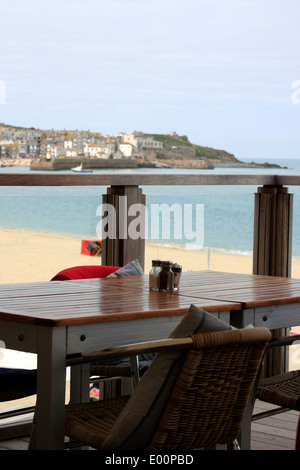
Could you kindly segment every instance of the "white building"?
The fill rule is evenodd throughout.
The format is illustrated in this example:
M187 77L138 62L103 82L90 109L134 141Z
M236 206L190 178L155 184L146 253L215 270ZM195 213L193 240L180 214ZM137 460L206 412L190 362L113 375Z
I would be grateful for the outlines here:
M60 145L52 144L48 144L47 146L46 155L46 159L53 159L66 156L66 150Z
M67 148L66 151L66 157L77 157L78 155L78 151L77 147L76 149L71 148Z
M67 149L72 149L73 147L73 141L71 140L64 140L64 148Z
M110 155L106 150L105 146L98 144L94 143L96 144L89 144L85 145L84 150L84 154L89 157L109 159Z
M119 144L119 149L122 153L124 157L131 157L133 153L133 148L132 144L128 143L123 143Z
M14 144L14 140L12 139L2 139L4 140L0 140L0 145L12 145Z
M138 145L138 147L137 145L139 151L146 150L158 150L163 148L163 144L162 143L151 138L146 136L144 137L138 137L136 138Z
M144 133L136 132L138 133L128 134L124 134L123 139L123 143L130 143L133 147L133 149L138 151L147 150L158 150L163 148L163 146L162 142L160 142L149 137L143 134Z

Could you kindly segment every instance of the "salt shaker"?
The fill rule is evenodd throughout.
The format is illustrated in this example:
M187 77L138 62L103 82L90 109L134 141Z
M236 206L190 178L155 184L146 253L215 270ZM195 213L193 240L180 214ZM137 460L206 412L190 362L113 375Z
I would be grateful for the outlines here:
M159 283L160 279L159 277L161 269L161 261L159 260L152 260L152 267L149 273L149 290L152 291L156 291L156 293L159 289Z

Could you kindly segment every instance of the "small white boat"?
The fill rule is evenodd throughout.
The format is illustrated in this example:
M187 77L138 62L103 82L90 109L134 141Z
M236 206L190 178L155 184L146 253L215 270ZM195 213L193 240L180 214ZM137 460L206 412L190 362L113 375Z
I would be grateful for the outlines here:
M93 173L93 171L91 170L84 170L83 167L82 162L80 165L71 169L73 172L86 173Z

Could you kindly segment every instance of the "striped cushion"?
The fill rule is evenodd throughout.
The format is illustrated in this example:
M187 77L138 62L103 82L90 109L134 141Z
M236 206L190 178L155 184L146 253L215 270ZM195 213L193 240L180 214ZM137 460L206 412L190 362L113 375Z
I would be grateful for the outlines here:
M143 274L143 270L139 263L137 259L133 261L132 261L116 271L108 275L107 277L117 277L130 276L141 275Z

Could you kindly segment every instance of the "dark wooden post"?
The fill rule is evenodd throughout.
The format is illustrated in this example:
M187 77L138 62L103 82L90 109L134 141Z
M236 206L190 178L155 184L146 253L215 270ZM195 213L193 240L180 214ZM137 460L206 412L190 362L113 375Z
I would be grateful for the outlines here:
M292 226L293 204L293 195L288 193L288 188L280 186L264 186L259 188L255 196L254 229L253 268L253 274L257 274L287 277L291 277L292 243ZM282 373L286 367L286 357L283 350L276 348L268 356L265 363L265 369L263 375L268 376ZM273 336L277 336L285 334L285 329L273 330Z
M102 237L102 265L123 266L132 260L137 259L144 270L145 246L145 241L144 236L135 239L131 238L128 229L131 222L140 217L144 218L145 214L142 213L137 215L134 213L130 215L130 208L135 204L139 204L145 208L146 197L142 194L142 190L137 186L112 186L107 189L107 194L103 195L103 204L107 204L115 210L109 226L107 224L106 231L112 236ZM140 227L141 235L143 235L142 227Z

